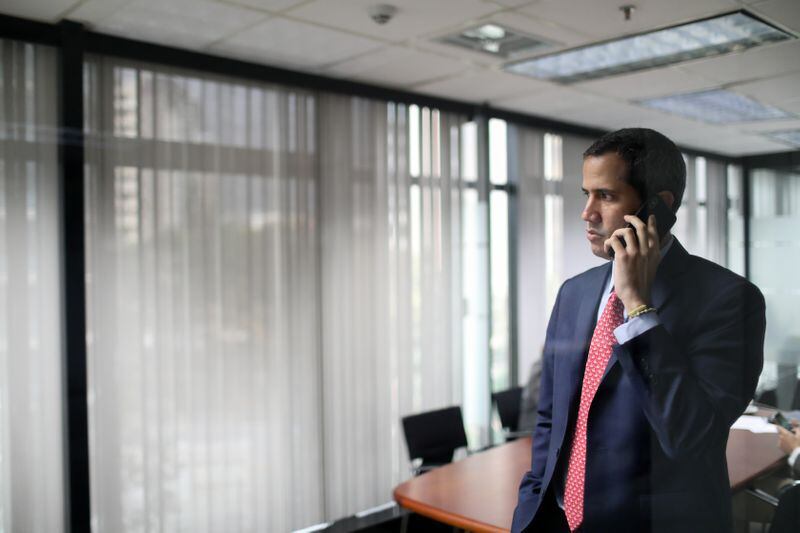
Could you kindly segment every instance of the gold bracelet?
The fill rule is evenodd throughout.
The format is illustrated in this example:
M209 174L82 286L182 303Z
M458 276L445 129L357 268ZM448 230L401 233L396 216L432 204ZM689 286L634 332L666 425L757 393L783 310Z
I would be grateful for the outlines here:
M646 305L642 305L632 310L628 315L629 319L635 318L648 313L657 311L652 307Z

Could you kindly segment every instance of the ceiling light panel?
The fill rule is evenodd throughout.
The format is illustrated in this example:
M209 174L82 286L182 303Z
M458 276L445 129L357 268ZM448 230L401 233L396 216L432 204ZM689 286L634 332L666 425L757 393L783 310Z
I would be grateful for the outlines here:
M641 100L637 103L643 106L673 114L713 124L725 124L743 122L749 122L787 118L792 116L775 107L763 104L751 98L726 90L709 90L650 99Z
M438 42L488 54L505 59L511 59L548 49L552 44L540 38L522 34L522 33L494 23L489 23L468 28L462 31L439 38Z
M570 83L672 64L698 58L745 50L756 46L791 39L795 37L741 11L725 15L566 51L506 65L506 70L523 75L564 83Z
M767 133L766 136L775 140L782 143L792 146L800 148L800 129L794 129L796 130L775 131Z

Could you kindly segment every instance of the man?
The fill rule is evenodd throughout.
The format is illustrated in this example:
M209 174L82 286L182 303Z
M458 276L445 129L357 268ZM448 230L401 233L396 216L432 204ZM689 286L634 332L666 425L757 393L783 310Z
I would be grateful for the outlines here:
M587 198L583 216L592 253L608 260L614 250L614 261L587 271L563 283L550 317L545 344L537 423L533 438L532 466L522 479L511 531L650 532L729 532L732 527L730 491L725 452L729 429L753 395L763 360L765 315L764 298L753 284L715 264L689 254L669 232L659 240L654 216L643 222L633 215L644 200L657 193L674 213L679 208L685 186L685 165L681 153L669 139L652 129L623 129L603 136L584 152L582 189Z

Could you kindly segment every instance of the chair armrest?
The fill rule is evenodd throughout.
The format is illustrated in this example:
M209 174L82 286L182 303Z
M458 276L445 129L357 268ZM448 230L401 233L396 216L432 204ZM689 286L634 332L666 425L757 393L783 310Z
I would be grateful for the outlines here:
M777 507L778 503L778 498L760 489L756 488L746 488L745 492L772 506Z

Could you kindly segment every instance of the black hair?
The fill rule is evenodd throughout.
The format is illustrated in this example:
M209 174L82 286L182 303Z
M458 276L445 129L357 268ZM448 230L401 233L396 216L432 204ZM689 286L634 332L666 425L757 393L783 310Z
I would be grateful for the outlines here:
M671 211L676 212L681 203L686 184L686 166L681 152L671 140L655 130L644 128L624 128L604 135L593 143L583 154L584 159L591 156L599 156L609 153L616 153L628 164L628 172L624 178L639 194L642 201L661 191L669 191L675 196Z

